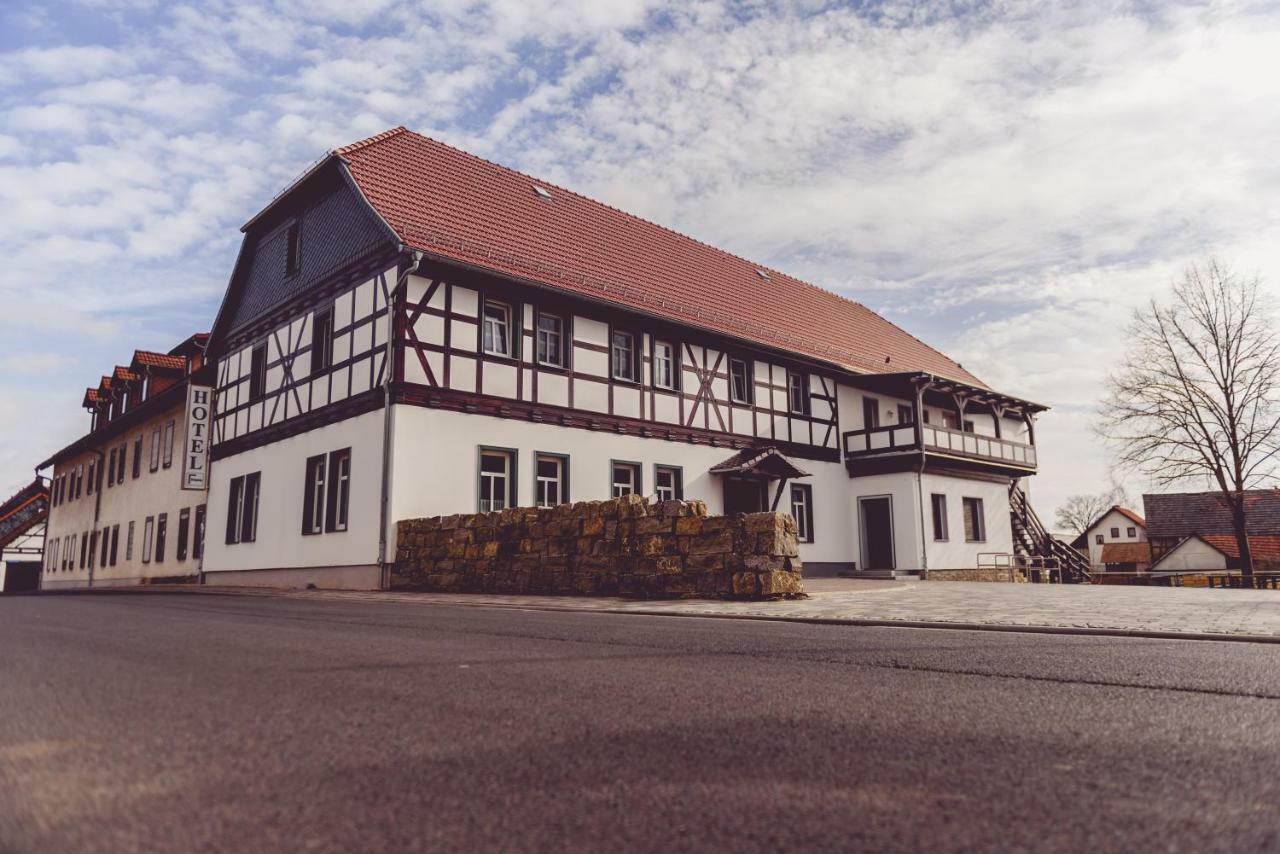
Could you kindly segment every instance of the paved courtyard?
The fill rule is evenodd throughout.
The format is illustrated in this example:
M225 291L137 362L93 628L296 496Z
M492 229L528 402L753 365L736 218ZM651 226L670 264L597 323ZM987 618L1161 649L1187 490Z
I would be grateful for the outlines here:
M1062 629L1066 631L1204 635L1280 639L1280 591L1100 586L938 582L905 583L812 578L805 583L810 598L800 601L758 602L729 602L709 600L644 601L606 597L565 597L480 594L294 592L293 596L330 597L540 609L705 616L727 616L864 623L943 624L969 627Z

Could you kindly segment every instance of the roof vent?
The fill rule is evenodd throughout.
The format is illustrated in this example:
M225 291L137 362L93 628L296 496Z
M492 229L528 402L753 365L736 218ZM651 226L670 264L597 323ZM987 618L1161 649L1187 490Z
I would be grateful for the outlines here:
M550 200L552 197L549 191L540 186L535 185L533 188L534 193L539 197L545 200Z
M755 272L761 279L766 281L770 281L770 277L767 271L760 269L756 269Z

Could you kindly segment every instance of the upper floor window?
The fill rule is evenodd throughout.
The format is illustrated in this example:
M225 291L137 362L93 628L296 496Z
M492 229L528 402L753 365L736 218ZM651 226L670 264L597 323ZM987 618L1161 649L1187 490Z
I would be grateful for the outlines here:
M813 528L812 487L806 484L792 484L790 489L791 505L791 513L797 525L797 538L802 542L813 542Z
M872 397L863 397L863 413L864 429L873 429L880 426L880 422L879 403L877 399ZM946 425L944 417L944 427Z
M1119 527L1114 527L1110 529L1110 536L1114 539L1119 539L1120 534L1119 533Z
M970 433L975 433L975 422L967 419L963 421L963 432Z
M86 495L93 495L95 488L97 466L97 461L95 459L88 462L88 483L86 491Z
M260 487L260 471L232 478L230 482L226 531L226 543L231 544L255 541Z
M479 512L489 512L501 510L515 503L515 451L492 449L482 449L480 453L479 492Z
M659 500L673 500L683 498L682 481L682 469L674 466L656 465L654 470L655 478L655 492Z
M633 382L637 381L638 377L636 367L635 338L633 334L629 332L614 330L611 337L611 370L613 378Z
M175 426L175 420L169 420L164 427L163 467L168 468L172 466L173 457Z
M741 359L730 359L729 365L730 379L730 394L732 402L748 404L752 403L752 388L750 363Z
M537 318L536 341L536 357L539 364L553 367L562 368L566 366L565 349L564 322L560 316L539 313Z
M632 494L641 494L642 490L640 467L638 463L620 462L614 462L612 466L611 491L612 497L620 497Z
M1136 537L1136 527L1127 527L1127 536L1131 538Z
M914 422L914 408L908 404L899 404L897 408L898 424L910 424Z
M117 466L117 448L111 448L109 455L107 469L106 484L108 488L114 486L115 478L115 474Z
M133 445L133 453L132 476L135 479L140 477L143 446L143 437L140 435L135 438Z
M979 498L966 497L962 499L963 504L965 535L967 542L984 542L986 538L985 520L983 509L983 501Z
M286 276L292 276L298 274L300 267L300 222L294 221L288 227L286 237L286 267L285 272Z
M958 416L953 412L945 410L941 412L942 426L947 429L959 429L960 425Z
M653 361L652 365L653 377L653 385L660 388L675 390L678 384L678 368L675 348L671 343L664 341L655 341L653 348Z
M792 413L808 415L810 410L810 402L809 379L808 375L800 372L788 371L788 390L789 408Z
M158 470L160 466L161 454L161 439L162 429L159 425L153 428L151 438L150 471L154 472Z
M483 349L485 353L509 357L513 355L511 336L511 308L505 304L493 301L486 301L483 310Z
M331 306L328 310L315 312L312 330L311 363L311 371L313 375L324 371L331 367L332 363L333 336L334 326L334 314Z
M251 360L249 382L249 400L255 401L263 397L265 392L267 365L267 348L265 342L253 348L251 355Z
M535 458L535 504L540 507L551 507L568 501L568 460L565 456L549 454L537 454Z

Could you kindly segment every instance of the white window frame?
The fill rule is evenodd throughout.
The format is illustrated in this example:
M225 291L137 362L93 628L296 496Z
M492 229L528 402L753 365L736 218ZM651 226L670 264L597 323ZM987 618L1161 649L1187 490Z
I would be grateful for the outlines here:
M172 467L175 430L175 420L169 420L164 427L164 442L163 459L162 464L164 468L168 468Z
M613 460L611 464L611 498L617 498L633 494L642 494L641 468L639 463L629 461ZM617 478L618 470L626 470L630 475L625 482Z
M610 375L612 379L627 382L637 382L639 374L637 367L636 335L626 330L618 329L611 329L609 339L609 349ZM625 351L628 372L624 373L619 370L619 355ZM619 337L624 337L628 343L625 350L618 346Z
M155 518L150 516L145 518L141 559L143 563L150 563L152 555L152 540L155 528Z
M336 473L330 473L336 493L334 507L334 514L336 518L332 520L332 531L346 531L349 523L349 509L351 465L351 456L349 448L346 453L336 458ZM334 455L330 454L330 462L334 461Z
M534 460L535 489L534 493L535 507L552 507L567 502L567 474L568 458L563 455L547 453L535 453ZM549 463L555 465L555 476L547 476L542 473L542 463ZM548 499L548 493L553 488L555 492L554 501Z
M515 472L515 452L509 449L489 448L480 448L478 464L478 490L477 497L479 512L497 512L513 505L514 492L512 480ZM486 471L484 465L485 459L501 459L503 463L502 471ZM484 498L486 482L488 485L489 499ZM500 493L502 497L494 498Z
M558 368L566 368L565 329L565 320L561 315L538 312L535 321L535 357L538 364L544 366ZM544 329L542 324L544 320L555 321L555 330Z
M682 495L682 469L676 466L656 464L654 468L654 492L660 501L681 499ZM664 475L669 475L671 479L670 484L664 486L662 482Z
M811 487L807 484L791 484L790 491L791 514L797 525L797 539L801 542L809 543L813 542L812 519L813 503Z
M486 299L482 307L482 349L485 354L511 358L514 351L512 336L512 309L510 305L499 301ZM494 338L499 332L502 336L504 348L497 348ZM501 313L501 318L490 316L490 309L494 309Z
M731 357L729 361L729 393L731 402L741 404L751 405L753 397L753 387L752 364L749 360ZM742 395L739 395L735 385L735 366L741 366L744 386Z
M306 485L307 493L305 498L310 504L310 508L308 534L319 534L324 532L328 478L328 454L320 454L313 458L308 459L308 481Z
M158 425L153 428L152 433L150 461L150 471L154 472L159 470L161 457L161 446L162 428Z
M655 340L653 347L652 378L654 387L670 390L676 390L678 386L676 349L673 343L663 340Z
M803 372L787 370L787 391L788 407L791 414L806 415L810 414L811 408L809 375ZM799 401L796 400L798 392Z

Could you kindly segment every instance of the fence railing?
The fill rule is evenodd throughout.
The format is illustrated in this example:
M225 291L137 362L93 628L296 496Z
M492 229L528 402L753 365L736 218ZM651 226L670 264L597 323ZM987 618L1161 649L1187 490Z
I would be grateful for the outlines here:
M989 461L1030 469L1037 468L1037 453L1033 445L1001 438L927 424L920 426L920 440L926 450L950 455ZM842 438L846 457L915 450L919 448L915 423L902 423L845 432Z

